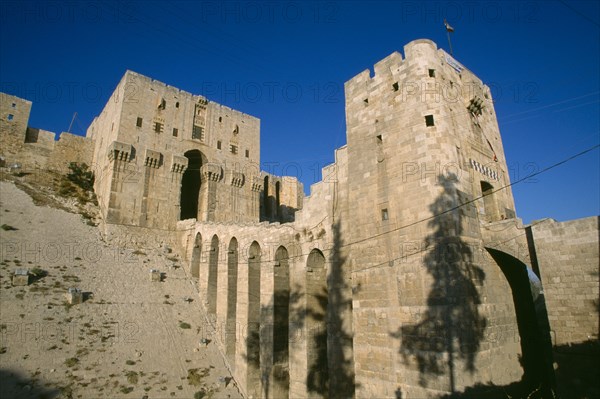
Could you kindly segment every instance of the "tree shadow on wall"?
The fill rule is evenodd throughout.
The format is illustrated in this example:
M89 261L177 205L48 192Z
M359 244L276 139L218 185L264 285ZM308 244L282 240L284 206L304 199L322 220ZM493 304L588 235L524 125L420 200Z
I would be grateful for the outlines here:
M353 338L351 329L352 305L351 287L348 285L345 273L349 273L349 268L344 269L347 258L341 252L342 245L340 220L332 225L333 245L329 258L329 273L327 277L327 286L316 297L319 306L306 309L306 315L322 326L309 332L308 340L312 341L312 347L316 349L316 356L308 361L307 389L310 394L331 398L353 398L357 386L355 382L353 356Z
M278 399L287 396L280 393L288 391L290 382L289 369L285 364L296 344L305 339L308 353L306 385L309 398L354 398L355 386L353 356L353 339L349 327L352 321L344 319L351 316L352 297L349 293L351 289L345 280L343 267L347 259L340 254L341 242L339 231L339 222L333 228L333 248L329 258L330 266L329 275L323 274L324 279L319 279L320 287L314 291L308 292L298 285L290 289L289 293L281 291L275 293L268 305L261 307L261 314L269 314L276 308L275 303L289 300L289 310L288 329L282 328L276 324L272 326L261 326L262 335L270 335L269 328L273 328L274 349L261 348L262 355L259 359L255 352L246 358L249 364L260 369L260 376L265 397ZM260 340L258 329L253 329L246 339L247 345L256 345ZM289 337L290 346L286 356L281 335ZM321 265L325 271L326 261L323 256ZM309 265L305 265L307 275L311 274ZM266 364L260 364L264 360Z
M600 371L600 341L594 339L580 343L568 345L562 345L554 347L554 355L558 393L553 392L543 396L541 386L532 388L526 381L518 381L507 385L479 384L466 388L463 392L442 397L444 399L485 399L508 398L526 398L530 399L543 398L549 398L554 399L558 398L567 399L596 398L600 397L600 387L597 382Z
M475 370L475 357L479 349L487 322L485 317L479 313L478 306L481 302L477 286L481 285L486 277L484 271L473 263L473 253L469 245L460 238L464 235L463 219L470 208L466 207L455 208L459 205L458 195L455 185L457 179L453 176L438 176L438 184L443 190L429 208L433 215L438 215L429 221L428 226L434 231L425 238L427 252L424 258L424 265L433 279L427 301L427 309L417 324L403 326L396 332L391 335L401 340L400 352L405 362L410 363L416 360L419 372L419 384L425 388L428 384L429 377L448 375L448 391L455 392L456 387L456 369L458 361L464 362L464 368L472 374Z

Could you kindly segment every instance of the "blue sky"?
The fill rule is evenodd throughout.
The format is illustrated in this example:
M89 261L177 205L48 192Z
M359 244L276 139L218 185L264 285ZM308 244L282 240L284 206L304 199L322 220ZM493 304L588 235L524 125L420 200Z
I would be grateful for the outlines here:
M452 40L455 57L491 87L513 181L600 143L600 9L598 1L448 2L352 2L253 1L161 2L110 1L50 2L4 1L0 3L0 90L34 101L30 125L58 132L67 130L75 111L79 115L71 132L83 135L90 122L101 110L126 68L261 118L261 156L264 169L273 173L297 175L307 188L320 178L320 168L332 162L335 148L346 144L343 83L414 39L429 38L448 51L444 17L455 29ZM598 149L513 188L518 215L526 222L546 217L565 220L600 214L600 162Z

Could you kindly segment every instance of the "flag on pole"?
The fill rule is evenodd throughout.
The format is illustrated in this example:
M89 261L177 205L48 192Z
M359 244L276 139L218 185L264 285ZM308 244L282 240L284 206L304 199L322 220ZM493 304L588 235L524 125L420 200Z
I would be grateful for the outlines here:
M454 28L449 25L445 19L444 18L444 23L445 27L448 32L454 32Z

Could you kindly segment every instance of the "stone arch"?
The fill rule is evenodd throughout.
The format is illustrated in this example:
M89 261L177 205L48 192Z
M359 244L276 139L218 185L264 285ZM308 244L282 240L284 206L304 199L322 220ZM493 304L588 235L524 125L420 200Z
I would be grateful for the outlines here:
M180 201L180 220L194 218L198 219L199 202L201 182L200 167L207 163L207 158L198 150L190 150L184 153L185 156L188 160L188 166L183 174L181 182Z
M263 204L264 216L265 220L269 220L271 219L272 205L270 200L269 177L270 176L266 176L264 177L263 192Z
M494 188L489 182L485 181L480 181L481 188L483 199L485 216L488 221L494 221L498 220L498 212L496 200L496 197L494 193Z
M329 397L329 390L328 347L327 349L328 334L327 323L329 302L327 284L327 272L324 255L319 249L313 249L308 256L306 268L306 299L307 315L306 320L307 342L307 389L309 397Z
M541 389L543 397L552 397L552 388L555 392L555 380L549 322L546 310L544 297L541 293L541 284L530 268L518 259L502 251L485 247L488 251L506 278L511 288L520 339L522 357L521 362L524 370L523 381L530 389ZM534 286L539 283L539 288Z
M236 238L232 237L228 246L227 261L227 279L228 283L227 290L227 304L225 344L226 354L230 359L230 363L233 367L236 348L235 348L237 329L236 317L237 311L237 290L238 268L238 242Z
M192 277L199 278L199 271L201 259L202 243L202 235L198 232L195 237L193 246L191 259L190 266L190 272Z
M272 375L270 379L273 383L272 394L273 398L287 398L289 395L289 328L290 282L289 259L288 251L284 246L280 246L275 253L274 273L273 320L273 362Z
M253 241L249 249L248 256L248 307L247 311L248 315L248 322L246 338L247 368L247 387L249 396L260 397L261 393L260 364L260 316L261 312L260 299L260 288L261 248L257 241Z
M282 217L281 210L281 201L280 197L281 193L280 194L281 186L281 182L277 181L275 185L275 207L276 207L275 211L277 219L277 220L281 222L281 215Z
M207 309L208 313L216 314L217 298L218 276L219 245L219 239L216 234L212 237L209 255L209 262L207 296Z

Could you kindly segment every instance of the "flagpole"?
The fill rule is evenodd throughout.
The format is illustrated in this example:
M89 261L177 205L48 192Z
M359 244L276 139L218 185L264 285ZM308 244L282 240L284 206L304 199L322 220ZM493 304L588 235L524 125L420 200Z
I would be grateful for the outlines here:
M444 25L446 29L447 33L447 36L449 44L450 52L451 56L453 56L453 52L451 42L450 36L450 32L453 32L454 29L447 23L446 19L444 19Z
M453 56L453 52L451 42L450 36L450 32L451 31L447 30L447 35L449 44L450 52L451 56Z

